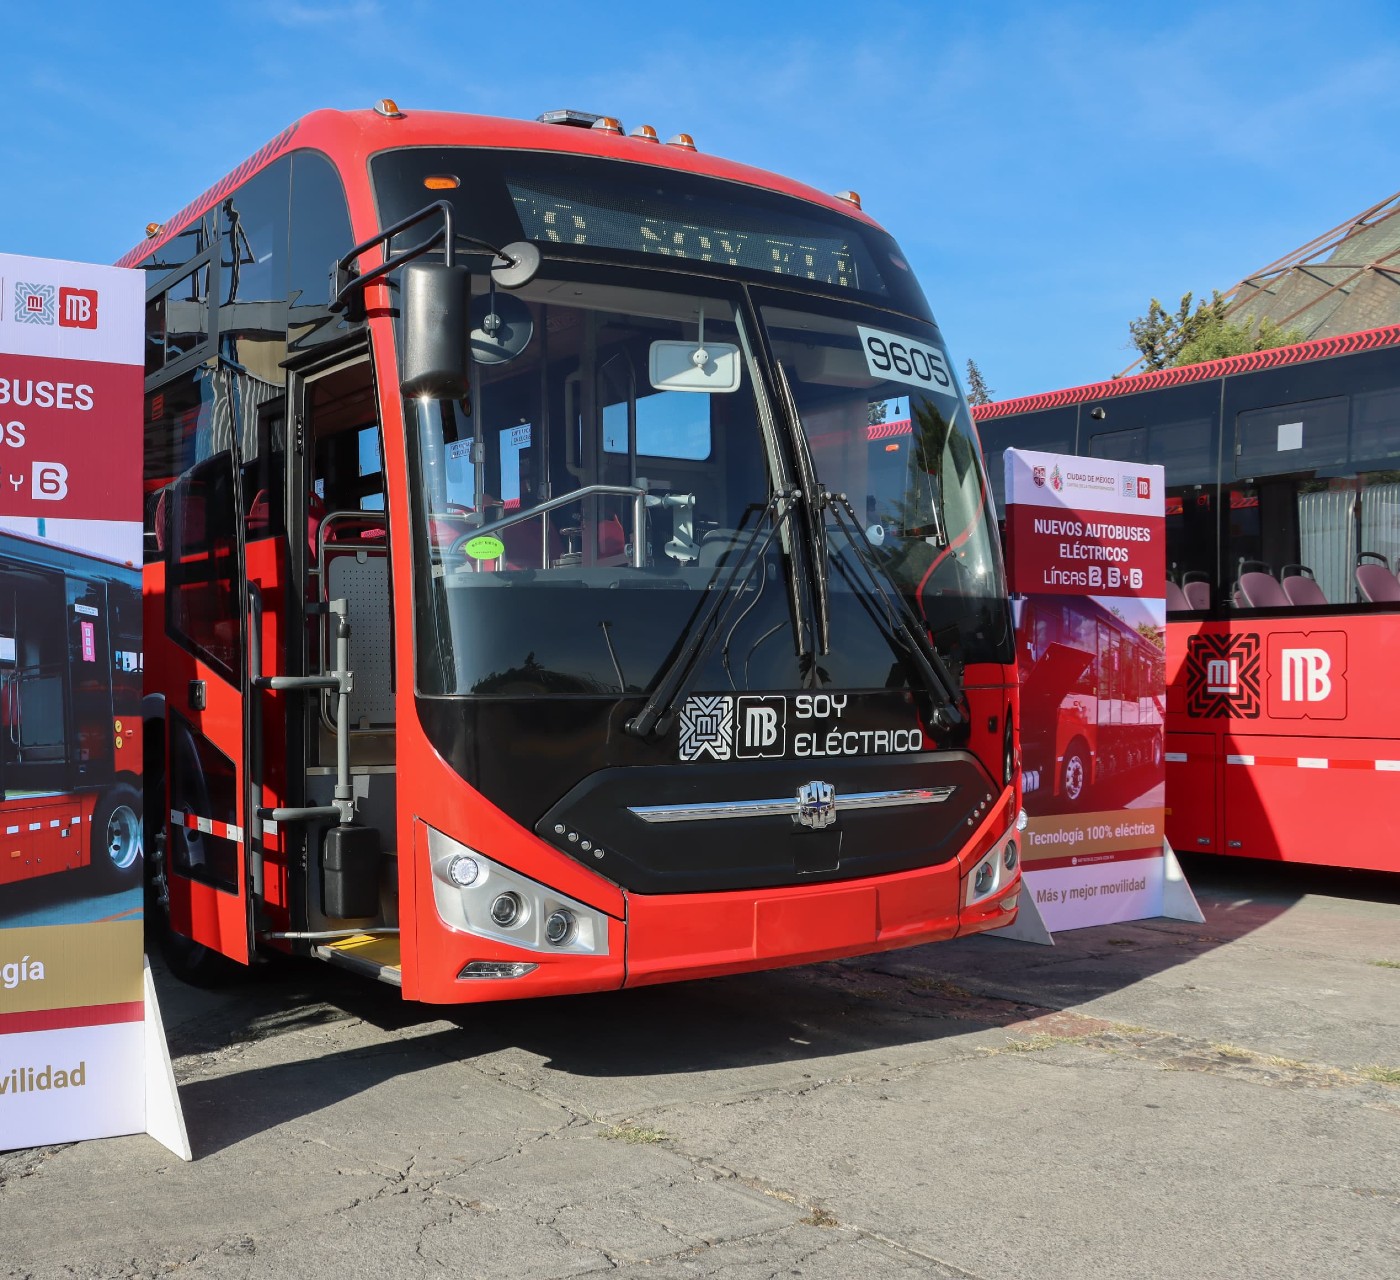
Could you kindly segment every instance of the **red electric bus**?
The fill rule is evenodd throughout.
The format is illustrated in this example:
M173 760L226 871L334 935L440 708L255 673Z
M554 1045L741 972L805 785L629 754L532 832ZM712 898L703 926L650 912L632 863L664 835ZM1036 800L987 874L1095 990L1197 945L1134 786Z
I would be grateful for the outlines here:
M849 193L833 198L774 175L701 155L691 140L572 111L523 122L400 110L387 100L365 113L318 112L295 124L125 256L148 280L146 455L147 786L152 894L177 968L195 977L218 955L246 963L268 949L313 955L400 986L405 999L462 1002L606 989L870 952L999 927L1014 918L1018 886L1014 654L999 551L977 439L932 316L903 255ZM906 466L891 478L868 470L866 428L899 399L920 424Z
M1400 586L1400 325L979 407L975 412L996 487L1002 450L1014 446L1165 465L1167 487L1168 611L1166 740L1168 837L1177 849L1374 870L1400 870L1400 755L1391 680Z
M142 671L140 571L39 537L0 531L0 834L0 886L71 870L90 867L96 892L139 882L142 863Z

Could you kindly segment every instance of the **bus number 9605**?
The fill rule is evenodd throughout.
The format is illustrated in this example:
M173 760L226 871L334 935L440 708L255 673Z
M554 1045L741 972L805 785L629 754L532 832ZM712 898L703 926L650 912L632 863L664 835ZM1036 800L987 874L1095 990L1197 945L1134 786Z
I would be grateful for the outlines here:
M955 395L953 383L943 354L937 349L902 336L857 325L857 329L869 372L873 377L897 380L946 395Z

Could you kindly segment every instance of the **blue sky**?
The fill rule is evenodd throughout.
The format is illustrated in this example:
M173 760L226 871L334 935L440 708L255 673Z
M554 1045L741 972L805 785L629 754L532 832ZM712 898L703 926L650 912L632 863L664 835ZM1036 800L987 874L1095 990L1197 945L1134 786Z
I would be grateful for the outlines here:
M1000 397L1097 380L1130 364L1126 324L1150 299L1219 289L1400 188L1400 133L1394 122L1400 71L1400 6L1391 3L945 4L938 0L769 0L752 6L544 0L515 4L410 0L252 0L203 6L81 0L8 0L0 15L9 89L0 139L0 250L109 262L296 117L318 107L364 108L386 94L405 106L527 117L568 105L695 136L701 149L789 174L826 190L858 189L871 213L899 237L923 282L959 367L973 355Z

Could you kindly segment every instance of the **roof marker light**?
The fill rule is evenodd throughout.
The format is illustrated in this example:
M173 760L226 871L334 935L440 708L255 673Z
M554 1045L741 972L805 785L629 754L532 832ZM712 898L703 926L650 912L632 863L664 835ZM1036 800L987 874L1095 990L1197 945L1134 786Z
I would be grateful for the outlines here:
M858 209L862 208L862 201L859 193L852 190L845 190L836 193L836 198L843 200L853 205Z
M156 222L151 222L146 225L145 232L146 238L153 238L161 232L163 224Z
M617 118L606 116L601 116L592 123L591 129L621 136L624 130L621 123Z
M654 143L659 143L659 137L655 128L648 124L642 124L632 130L630 134L631 137Z
M404 113L399 108L394 99L384 97L375 104L374 109L377 113L386 118L398 119L404 117Z
M591 127L600 117L597 113L585 112L572 109L556 109L543 112L536 118L537 122L585 128Z
M666 145L693 152L697 150L696 145L692 136L686 133L677 133L667 140Z

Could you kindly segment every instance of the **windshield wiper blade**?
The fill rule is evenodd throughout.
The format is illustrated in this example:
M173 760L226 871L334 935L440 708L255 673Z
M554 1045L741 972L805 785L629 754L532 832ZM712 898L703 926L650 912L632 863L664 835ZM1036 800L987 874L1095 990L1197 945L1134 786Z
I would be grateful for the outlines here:
M818 497L822 491L818 485L808 442L791 385L782 362L778 360L775 365L789 420L793 427L792 436L799 482L806 497L808 512L808 558L812 564L814 648L820 656L830 651L830 607L828 573L829 562L825 534L825 524ZM800 584L793 584L800 591Z
M917 669L925 685L941 704L944 718L953 725L959 725L964 718L959 706L961 690L925 629L914 616L902 594L891 586L865 530L858 521L846 495L822 492L821 504L833 511L837 525L857 552L858 557L872 586L885 605L887 621Z
M760 541L757 521L749 539L731 565L722 587L711 590L676 657L669 665L639 713L624 724L625 732L644 738L667 731L676 706L698 673L705 658L724 629L724 623L780 530L789 519L801 494L797 488L772 492L758 519L769 517L772 522L766 537Z

